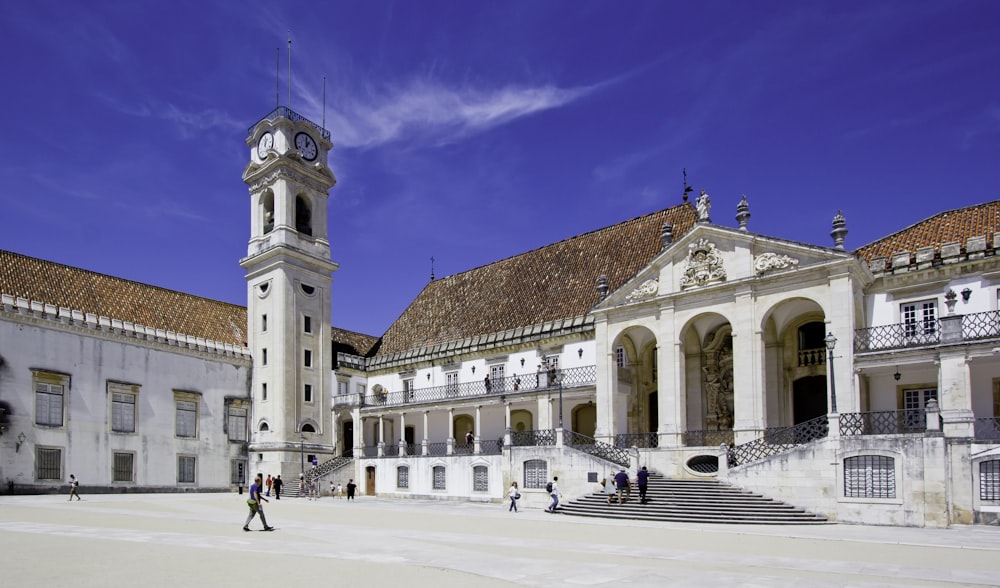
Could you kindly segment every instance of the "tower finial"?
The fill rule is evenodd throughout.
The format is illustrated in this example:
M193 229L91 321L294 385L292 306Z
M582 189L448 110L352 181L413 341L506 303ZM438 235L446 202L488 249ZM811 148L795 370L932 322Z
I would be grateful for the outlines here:
M844 242L848 231L846 227L846 221L839 209L837 214L832 221L833 229L830 234L834 241L836 249L844 250Z
M434 262L435 260L433 256L431 256L430 259L431 264L430 281L435 281Z
M288 33L288 81L288 99L287 104L288 108L291 108L290 96L291 96L292 75L291 64L291 48L292 42L289 28Z
M280 106L280 48L276 46L276 92L275 96L276 100L276 108Z
M741 200L737 206L737 213L736 218L739 224L739 230L747 233L747 225L750 218L749 206L745 194L743 194Z

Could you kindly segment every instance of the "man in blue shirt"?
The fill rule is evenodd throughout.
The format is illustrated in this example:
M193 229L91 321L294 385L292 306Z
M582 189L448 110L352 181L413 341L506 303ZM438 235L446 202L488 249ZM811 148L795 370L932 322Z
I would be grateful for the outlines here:
M249 524L258 513L264 526L264 531L272 531L275 529L267 524L262 505L262 502L269 502L261 494L261 487L263 484L262 476L258 474L250 488L250 496L247 502L250 511L243 528L244 531L250 531Z
M646 502L646 493L647 491L649 474L645 465L637 472L637 484L639 493L640 503L645 504Z

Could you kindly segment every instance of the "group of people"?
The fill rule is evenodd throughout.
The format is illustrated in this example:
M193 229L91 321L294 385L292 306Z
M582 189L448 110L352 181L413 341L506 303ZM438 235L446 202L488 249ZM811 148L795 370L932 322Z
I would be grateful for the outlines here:
M546 492L549 494L551 501L549 505L545 510L550 513L554 513L562 496L558 484L558 476L554 476L552 481L547 483L545 487ZM518 512L517 501L521 499L521 495L517 482L513 481L511 486L508 491L507 496L510 501L508 512Z
M607 503L611 505L616 498L618 504L622 504L631 498L631 487L632 481L625 469L621 468L617 474L611 474L600 482L602 492L607 495ZM647 496L649 473L646 466L642 466L636 476L636 485L638 490L640 503L645 504L647 501Z
M270 498L273 489L276 500L280 500L280 495L283 484L280 474L273 478L268 474L265 482L266 492L266 496Z
M243 527L243 531L250 531L249 525L255 516L259 516L265 531L273 531L274 527L267 524L263 507L263 503L268 502L272 488L275 492L275 498L280 500L280 492L283 482L278 474L274 479L268 474L266 482L262 474L258 473L250 487L249 497L247 503L249 510L248 516ZM346 486L347 494L347 500L354 500L357 486L351 478ZM344 487L331 481L331 492L335 498L339 498ZM75 493L75 487L71 485L71 492L70 501ZM317 483L312 486L318 488ZM75 479L71 476L71 482Z

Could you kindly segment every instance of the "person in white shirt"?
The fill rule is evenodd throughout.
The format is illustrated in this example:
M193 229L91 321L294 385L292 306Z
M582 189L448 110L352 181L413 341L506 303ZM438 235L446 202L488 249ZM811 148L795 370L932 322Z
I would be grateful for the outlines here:
M552 501L550 505L546 510L547 512L554 513L558 507L559 499L561 496L558 485L558 477L554 476L551 483L551 487L550 494Z
M508 496L510 500L510 506L508 511L518 512L517 505L517 501L520 497L517 481L513 481L511 486L508 492Z

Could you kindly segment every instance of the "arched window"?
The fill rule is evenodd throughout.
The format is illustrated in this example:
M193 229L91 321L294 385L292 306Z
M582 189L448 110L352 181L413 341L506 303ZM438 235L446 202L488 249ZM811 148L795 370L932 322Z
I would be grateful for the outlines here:
M529 460L524 462L524 478L523 487L527 489L540 489L544 488L547 480L547 462L543 460Z
M301 428L301 432L315 433L316 432L314 427L310 424L304 424Z
M434 466L433 471L433 489L438 490L446 490L446 473L445 466L438 466Z
M268 432L269 430L269 426L267 422L262 422L259 426L259 431L262 432Z
M481 465L473 467L473 490L477 492L488 492L488 467Z
M311 210L308 201L302 196L296 196L295 221L296 230L300 233L311 236L313 234L311 224Z
M272 231L274 227L274 199L273 194L269 191L264 194L263 201L263 233L266 234Z
M397 488L402 489L408 489L408 466L399 466L397 469Z

